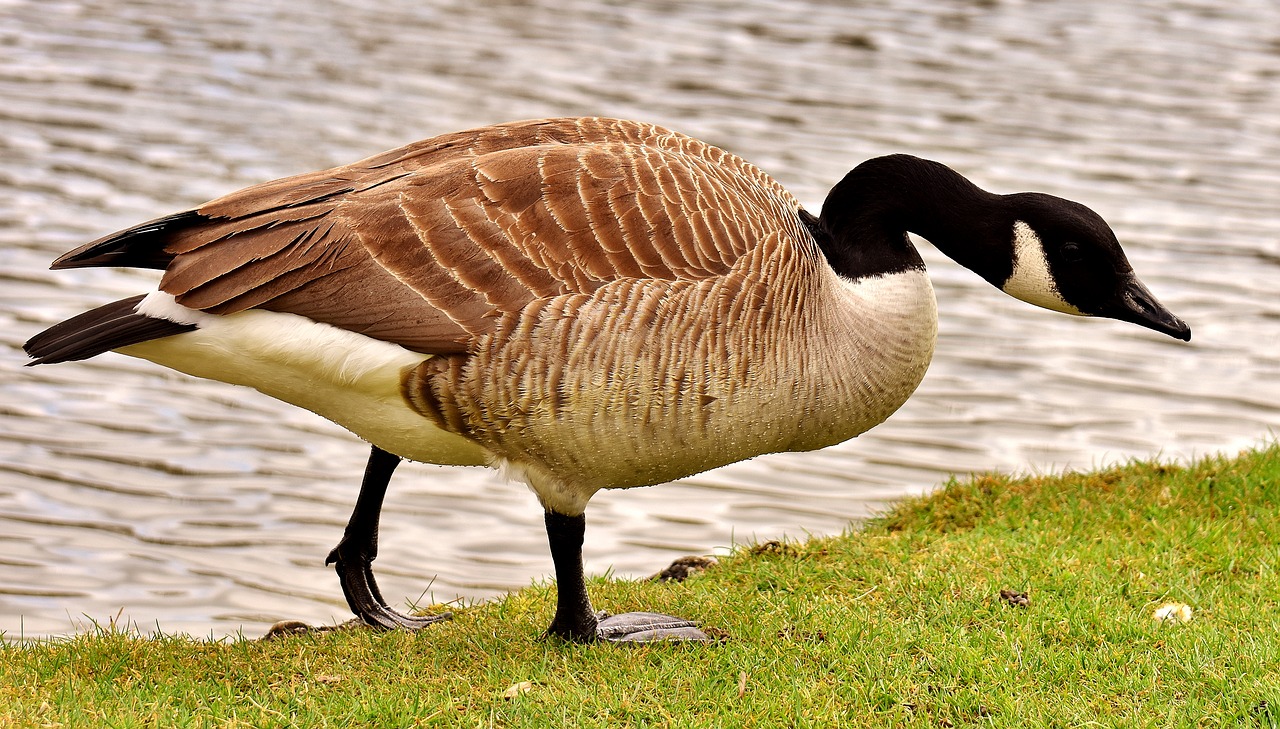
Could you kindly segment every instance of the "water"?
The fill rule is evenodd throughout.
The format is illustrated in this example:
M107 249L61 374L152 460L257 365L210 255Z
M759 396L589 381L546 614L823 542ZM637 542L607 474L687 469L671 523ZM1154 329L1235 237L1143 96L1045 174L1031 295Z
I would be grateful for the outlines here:
M348 615L334 576L322 563L354 501L366 449L338 427L251 392L188 378L113 354L80 364L22 369L21 341L55 320L150 287L153 275L116 270L46 271L52 257L89 239L259 181L353 160L434 133L512 119L582 113L633 117L674 127L739 153L776 175L815 211L832 182L864 158L899 150L944 161L993 191L1041 190L1086 202L1110 220L1150 289L1194 328L1190 346L1117 322L1079 320L1031 308L1003 296L925 247L943 315L937 357L920 391L891 421L859 439L819 453L769 456L663 487L601 494L589 510L587 570L644 576L685 552L706 553L749 539L837 532L890 500L975 469L1055 470L1157 455L1181 459L1258 444L1280 425L1280 300L1274 295L1280 257L1280 7L1271 2L943 2L888 0L869 7L779 2L460 3L243 0L216 3L0 1L0 589L0 630L11 637L56 634L110 619L198 635L256 634L278 618L331 621ZM484 470L408 465L392 481L377 569L392 602L486 598L550 574L539 509L530 493Z

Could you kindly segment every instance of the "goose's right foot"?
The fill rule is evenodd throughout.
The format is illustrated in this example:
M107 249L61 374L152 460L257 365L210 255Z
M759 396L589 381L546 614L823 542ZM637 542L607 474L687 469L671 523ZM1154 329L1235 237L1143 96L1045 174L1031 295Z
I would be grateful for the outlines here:
M440 621L451 619L451 613L429 616L414 616L399 612L389 607L380 592L370 565L377 555L377 540L380 512L388 483L401 458L373 445L367 464L359 495L342 539L326 558L326 565L334 563L347 602L352 611L367 624L380 628L415 630Z
M417 616L399 612L389 607L380 592L371 568L371 560L360 548L365 545L353 544L345 537L329 554L325 564L334 564L349 607L363 621L371 626L392 629L416 630L438 622L451 619L452 613L428 616Z

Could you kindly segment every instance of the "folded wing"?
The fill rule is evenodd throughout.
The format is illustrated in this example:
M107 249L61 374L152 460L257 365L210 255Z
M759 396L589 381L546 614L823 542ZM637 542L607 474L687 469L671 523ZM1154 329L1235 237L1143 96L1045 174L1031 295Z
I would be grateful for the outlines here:
M616 279L704 279L725 274L740 257L773 231L795 229L799 204L774 181L741 159L691 138L648 125L606 119L554 119L494 126L433 138L345 166L252 186L199 207L100 239L60 258L54 267L129 265L164 269L160 287L188 307L224 315L255 307L293 313L427 353L464 352L505 314L517 312L536 299L568 293L588 293Z

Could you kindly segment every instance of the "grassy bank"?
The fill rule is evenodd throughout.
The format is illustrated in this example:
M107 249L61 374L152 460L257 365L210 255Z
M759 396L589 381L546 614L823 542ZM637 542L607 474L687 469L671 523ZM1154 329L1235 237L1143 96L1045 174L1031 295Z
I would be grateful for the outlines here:
M591 586L598 607L615 612L650 609L693 617L727 637L712 646L578 646L534 639L549 620L554 596L545 586L457 612L455 620L413 635L358 630L210 644L182 638L144 639L109 631L51 643L0 648L0 725L131 726L766 726L995 725L1274 726L1280 715L1280 449L1272 449L1180 467L1140 464L1080 475L1021 479L987 476L951 484L928 498L905 503L855 534L797 544L767 544L739 552L686 583L597 582ZM1189 605L1190 622L1156 621L1152 614L1166 602ZM1001 590L1027 593L1027 605L1014 596L1001 598Z

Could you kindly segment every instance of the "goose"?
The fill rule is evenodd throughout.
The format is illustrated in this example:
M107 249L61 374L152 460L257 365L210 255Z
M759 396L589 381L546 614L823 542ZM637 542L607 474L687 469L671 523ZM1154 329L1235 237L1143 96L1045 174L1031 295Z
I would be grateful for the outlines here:
M596 614L586 589L581 558L587 503L598 490L659 484L766 453L814 450L845 441L886 420L918 386L933 355L937 326L935 295L909 231L1013 297L1052 311L1122 320L1189 342L1191 332L1136 277L1110 226L1086 206L1042 193L990 194L941 163L899 153L864 161L834 185L816 217L769 175L730 152L660 126L606 118L557 118L505 123L436 136L341 167L266 182L95 240L56 259L52 269L123 265L164 271L155 290L82 313L34 336L24 345L34 364L65 362L115 350L199 377L250 387L330 419L371 445L363 481L343 537L329 555L351 610L369 625L413 630L449 617L404 614L388 606L373 576L380 511L392 473L402 459L445 465L495 467L531 488L542 507L557 585L555 614L545 634L577 642L707 639L694 621L654 613Z

